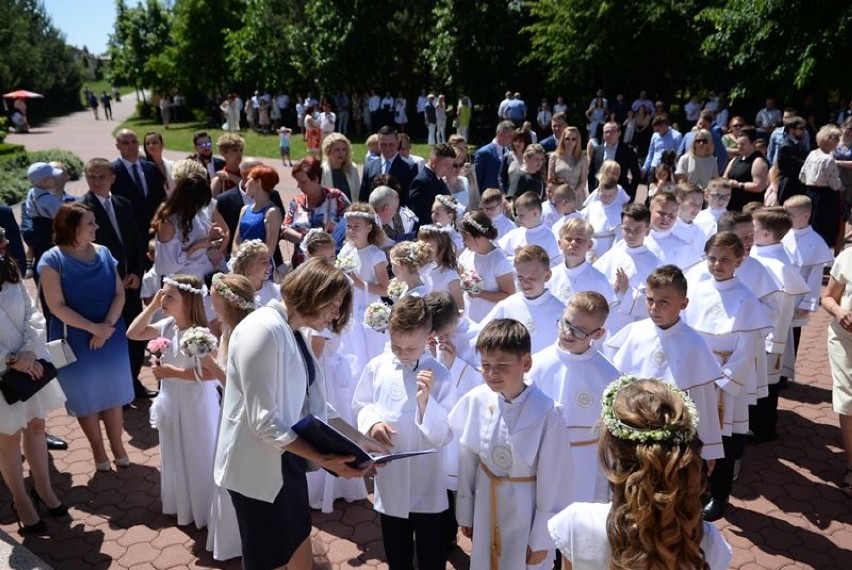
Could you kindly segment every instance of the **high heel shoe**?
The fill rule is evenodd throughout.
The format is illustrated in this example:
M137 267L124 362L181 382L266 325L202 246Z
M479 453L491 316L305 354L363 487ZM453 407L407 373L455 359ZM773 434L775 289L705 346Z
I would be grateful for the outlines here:
M98 463L95 464L96 471L101 472L107 472L111 471L111 467L110 463L107 459L106 461Z
M48 507L38 494L34 486L30 493L37 511L42 504L44 506L48 513L52 518L62 517L68 515L69 509L65 504L61 502L55 507Z
M46 522L40 519L35 523L28 525L22 524L15 505L12 503L12 510L15 515L18 525L18 531L21 536L30 537L41 536L47 534L47 527Z
M115 459L114 462L117 467L124 468L129 467L131 464L129 457L130 456L123 456L125 457Z

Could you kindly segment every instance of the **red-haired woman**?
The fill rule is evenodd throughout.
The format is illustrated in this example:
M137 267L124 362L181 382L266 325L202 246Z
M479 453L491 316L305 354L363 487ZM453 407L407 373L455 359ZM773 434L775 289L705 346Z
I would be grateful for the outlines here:
M232 254L233 256L242 242L254 239L258 239L264 242L269 250L270 255L277 250L280 230L283 219L283 213L271 202L270 195L280 180L276 170L266 165L257 165L250 170L245 185L245 190L248 197L254 200L254 204L245 206L241 209L237 232L233 241Z
M320 228L332 234L350 204L344 193L337 189L321 186L322 166L318 158L308 157L296 163L292 170L292 175L296 182L300 192L290 203L285 214L282 230L282 238L296 245L300 244L305 234L312 228ZM303 261L304 257L300 249L295 246L292 260L294 267Z

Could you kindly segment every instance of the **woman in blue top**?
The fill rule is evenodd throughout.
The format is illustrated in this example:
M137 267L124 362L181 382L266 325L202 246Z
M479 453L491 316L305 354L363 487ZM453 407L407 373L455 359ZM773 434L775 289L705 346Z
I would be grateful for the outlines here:
M97 471L110 471L110 466L99 424L103 421L116 466L129 467L129 459L122 442L123 418L122 406L134 400L134 393L124 323L121 316L125 298L123 283L116 269L116 262L107 248L94 243L97 226L93 211L77 202L61 206L54 220L54 241L56 245L43 255L38 265L44 296L51 313L47 340L61 339L67 325L67 339L77 359L74 363L58 370L58 380L67 398L66 409L70 415L76 416L92 448Z
M245 185L245 190L248 197L253 200L255 204L244 206L241 211L236 235L233 241L232 256L235 255L242 242L254 239L259 239L265 243L271 254L277 250L279 241L279 234L283 219L283 213L270 201L270 194L279 181L279 176L273 168L265 165L257 165L250 170Z

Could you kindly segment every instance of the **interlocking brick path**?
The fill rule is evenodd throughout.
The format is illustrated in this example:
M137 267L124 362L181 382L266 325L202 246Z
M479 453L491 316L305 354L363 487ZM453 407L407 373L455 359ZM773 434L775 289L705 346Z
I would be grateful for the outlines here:
M836 415L831 408L831 381L826 354L827 315L819 312L803 332L795 383L781 393L778 442L748 447L727 516L717 524L735 551L731 567L744 570L819 569L852 569L852 501L837 488L844 466ZM69 441L70 450L52 453L52 478L60 497L71 507L70 521L48 521L52 533L48 537L27 539L22 543L57 569L82 569L131 568L135 569L240 568L239 560L219 564L204 549L206 530L177 526L174 518L160 514L157 434L148 424L149 401L137 401L125 414L125 441L133 465L124 470L96 474L87 442L75 420L59 410L48 416L48 431ZM368 500L350 504L338 500L334 514L315 513L313 537L316 569L386 568L377 518ZM48 133L9 137L37 149L58 146L76 151L85 159L94 156L116 157L106 121L92 127L90 113L79 113L47 125ZM6 487L0 488L0 528L19 541ZM448 568L466 569L470 542L460 538L460 547L452 554ZM132 103L113 105L116 118L124 116ZM150 388L156 383L147 371L143 378ZM291 181L288 172L282 172L284 181Z

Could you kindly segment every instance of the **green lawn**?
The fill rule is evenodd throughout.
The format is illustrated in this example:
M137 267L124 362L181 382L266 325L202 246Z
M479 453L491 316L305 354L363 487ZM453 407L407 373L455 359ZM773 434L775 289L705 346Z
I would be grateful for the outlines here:
M194 152L192 138L194 133L203 130L209 133L214 142L224 132L220 129L209 129L205 123L187 123L171 124L168 130L164 129L162 124L156 121L148 119L140 119L135 116L117 127L116 130L126 128L134 130L141 139L147 131L156 131L161 133L164 139L166 149L182 151L189 153ZM278 136L274 134L264 135L244 130L239 133L246 140L245 156L272 158L279 158ZM294 133L291 138L291 157L294 161L306 156L306 146L300 135ZM354 162L362 165L366 152L366 148L363 138L352 141ZM426 158L429 153L429 145L415 143L412 147L412 154Z

